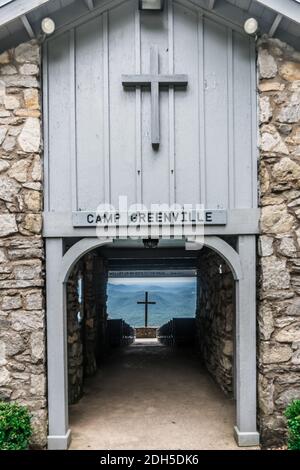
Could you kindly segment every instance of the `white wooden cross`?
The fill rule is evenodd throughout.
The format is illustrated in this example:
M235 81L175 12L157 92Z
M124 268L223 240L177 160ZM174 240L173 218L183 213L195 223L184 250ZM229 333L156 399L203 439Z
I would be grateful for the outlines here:
M187 75L182 74L164 75L159 74L159 58L157 46L152 46L150 52L150 74L122 75L122 83L124 87L145 86L150 87L151 93L151 136L152 146L157 148L160 143L159 95L160 87L165 86L177 86L186 87L188 82Z

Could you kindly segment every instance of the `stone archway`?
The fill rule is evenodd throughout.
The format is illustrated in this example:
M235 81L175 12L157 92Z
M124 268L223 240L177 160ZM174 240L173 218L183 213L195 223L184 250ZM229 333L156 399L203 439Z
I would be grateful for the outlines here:
M236 425L234 429L237 444L243 446L257 445L259 441L259 436L256 429L256 299L255 288L256 278L255 274L256 246L255 236L238 236L237 251L221 238L214 236L207 236L204 241L204 245L218 253L226 262L230 268L236 283L236 323L235 327L236 361ZM48 449L66 449L69 445L71 434L69 427L68 406L66 316L66 292L65 285L72 268L80 257L93 249L112 242L112 239L101 239L94 237L79 240L63 255L63 238L47 239L46 246L47 280L47 334L48 356L48 394L49 426ZM196 240L187 240L186 249L201 249Z

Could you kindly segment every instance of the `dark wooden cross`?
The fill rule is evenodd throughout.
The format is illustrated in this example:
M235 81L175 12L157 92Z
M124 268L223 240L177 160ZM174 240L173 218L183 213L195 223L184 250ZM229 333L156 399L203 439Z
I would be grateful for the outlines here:
M159 91L161 86L177 86L186 87L188 82L187 75L180 74L168 75L170 74L163 75L159 74L159 58L157 46L152 46L150 53L150 74L122 75L122 83L124 87L132 87L143 86L150 87L151 93L151 138L153 147L158 147L160 143L160 129L159 106Z
M145 295L145 300L143 301L137 301L137 304L141 304L145 305L145 328L147 328L148 324L148 305L152 305L156 304L156 302L148 300L148 293L146 290Z

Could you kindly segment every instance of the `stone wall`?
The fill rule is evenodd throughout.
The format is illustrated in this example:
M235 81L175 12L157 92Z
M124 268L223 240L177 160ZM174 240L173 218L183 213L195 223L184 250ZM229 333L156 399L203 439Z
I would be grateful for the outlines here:
M259 297L258 320L259 339L258 344L259 354L258 377L259 417L262 444L266 446L278 445L285 439L286 427L283 412L287 404L294 398L300 398L300 53L276 39L261 39L258 48L259 85L260 99L260 176L261 234L259 242Z
M0 55L0 399L14 401L28 406L33 417L34 433L31 444L41 447L45 446L47 431L45 350L44 274L44 248L42 236L42 178L41 155L40 82L40 48L35 42L29 42Z
M227 395L232 395L233 391L233 336L234 314L234 281L231 271L220 257L210 250L204 248L200 253L199 257L197 300L196 318L197 328L197 341L201 357L207 369Z
M82 324L79 320L79 315L83 320L84 310L84 306L79 297L78 288L78 284L80 277L82 281L83 286L83 262L79 261L73 269L69 277L66 288L67 292L67 323L68 363L68 387L69 403L72 404L77 402L81 397L83 393L83 357Z
M84 377L92 376L96 373L98 364L103 357L106 347L106 297L107 269L104 260L96 256L95 253L88 253L77 263L72 272L67 283L67 309L68 331L68 355L69 403L76 403L82 397ZM82 280L82 299L79 298L78 291L78 281L80 277Z

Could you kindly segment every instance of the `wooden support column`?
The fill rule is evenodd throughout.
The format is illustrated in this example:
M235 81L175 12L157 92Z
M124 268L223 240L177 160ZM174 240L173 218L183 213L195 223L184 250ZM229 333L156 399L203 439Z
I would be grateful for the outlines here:
M250 236L246 235L238 237L238 251L242 268L242 277L236 283L236 398L237 402L236 415L235 437L239 446L253 446L259 444L259 435L257 431L256 416L257 390L256 373L256 240L255 236Z
M48 359L47 363L48 371L48 402L49 424L48 449L55 449L62 450L67 449L70 441L70 432L68 424L68 387L67 364L67 330L66 307L66 289L64 284L61 279L61 274L63 251L63 244L61 238L51 238L46 240L46 263L47 325L47 351Z

